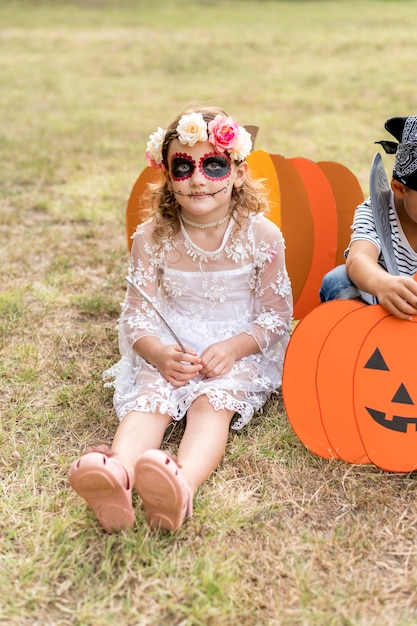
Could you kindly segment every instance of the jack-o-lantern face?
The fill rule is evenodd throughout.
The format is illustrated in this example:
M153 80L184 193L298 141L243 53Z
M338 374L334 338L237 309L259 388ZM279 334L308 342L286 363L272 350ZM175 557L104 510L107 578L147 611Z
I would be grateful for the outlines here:
M387 316L372 328L368 333L359 352L354 375L354 410L359 433L369 456L373 463L385 469L391 469L395 467L397 471L411 471L417 468L417 407L415 403L417 398L417 382L413 365L413 357L417 348L417 324Z
M370 329L390 313L380 306L360 306L347 312L345 302L341 300L327 303L321 307L327 306L335 313L338 309L339 313L338 320L330 331L317 357L316 376L316 387L323 426L330 442L339 457L349 462L362 464L370 462L362 441L355 418L353 400L353 380L357 358L364 339L363 328Z
M297 325L289 343L284 361L282 391L287 414L293 429L307 448L326 458L340 458L351 463L373 463L383 469L398 472L409 472L417 469L417 380L413 364L414 356L417 352L417 322L417 317L410 321L397 319L380 305L366 306L347 301L340 300L319 305Z
M395 392L391 400L393 411L401 411L402 415L393 414L370 407L365 407L372 419L383 427L403 433L407 433L408 427L412 425L416 431L417 424L417 420L415 404L404 383L401 383ZM390 370L380 351L377 347L363 368L384 372L389 372ZM404 415L404 409L410 406L413 413L412 417Z

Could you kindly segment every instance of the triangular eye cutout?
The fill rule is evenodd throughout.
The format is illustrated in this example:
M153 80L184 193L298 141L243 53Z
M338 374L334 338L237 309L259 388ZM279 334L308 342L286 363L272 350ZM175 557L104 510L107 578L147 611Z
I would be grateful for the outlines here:
M401 384L396 393L392 399L393 404L394 403L401 403L405 404L414 405L414 403L409 394L404 384Z
M365 365L364 368L370 369L381 370L389 371L389 369L385 362L379 349L377 347L374 352L369 359Z

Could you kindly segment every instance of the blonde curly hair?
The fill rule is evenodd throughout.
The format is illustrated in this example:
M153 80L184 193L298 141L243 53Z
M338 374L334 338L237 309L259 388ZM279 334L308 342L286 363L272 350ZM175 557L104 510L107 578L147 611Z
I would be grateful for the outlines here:
M182 116L192 113L201 113L207 124L215 118L217 114L228 116L225 111L217 107L200 106L186 109L177 116L168 127L162 149L162 158L165 169L161 173L161 181L149 184L146 199L146 207L142 215L145 220L153 218L155 223L154 236L160 242L170 238L180 230L180 214L181 208L173 192L169 190L168 185L169 169L167 159L168 148L171 141L177 137L177 126ZM241 187L233 189L231 197L231 212L238 225L241 219L252 213L267 213L269 209L268 192L262 180L254 179L248 171Z

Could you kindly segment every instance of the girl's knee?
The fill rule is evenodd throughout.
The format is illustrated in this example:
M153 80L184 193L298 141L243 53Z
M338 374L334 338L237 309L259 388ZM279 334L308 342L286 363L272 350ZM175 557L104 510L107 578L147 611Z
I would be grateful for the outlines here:
M214 421L218 419L220 421L227 421L229 425L234 413L234 411L224 408L220 409L216 409L205 394L203 394L194 401L187 412L187 421L193 420L195 421L200 419L203 420L208 418Z

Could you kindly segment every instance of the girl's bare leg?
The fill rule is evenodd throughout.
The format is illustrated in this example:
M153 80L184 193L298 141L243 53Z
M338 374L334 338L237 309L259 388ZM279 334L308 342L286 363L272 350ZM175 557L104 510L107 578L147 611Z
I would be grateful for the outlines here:
M166 530L174 531L180 528L185 518L192 515L192 501L196 489L217 467L224 453L228 437L230 421L233 415L233 411L225 410L215 411L205 395L195 401L188 411L186 425L178 452L178 461L181 471L179 471L177 463L164 452L154 449L149 449L141 456L136 465L135 480L136 488L143 502L148 523L152 527L159 527ZM154 427L153 431L154 439L152 443L147 439L148 448L159 448L163 430L158 433L159 441L155 441L157 432ZM126 431L127 438L134 439L134 433ZM134 450L135 456L138 451L137 445Z
M114 457L105 450L90 450L72 463L69 469L69 480L72 487L87 503L93 510L104 529L109 532L132 527L134 520L134 513L132 505L132 487L134 480L134 467L137 459L142 453L150 448L159 448L170 420L169 416L160 414L144 414L139 412L131 411L124 418L117 429L112 446Z
M181 466L182 475L188 484L193 496L197 487L203 483L218 466L224 454L229 434L229 428L234 412L227 409L215 410L208 400L206 396L200 396L188 410L186 427L178 451L178 461Z
M134 474L134 468L137 460L140 455L147 450L151 449L160 448L164 434L171 420L170 415L157 413L153 414L147 413L141 413L137 411L131 411L123 418L117 430L111 447L113 452L116 454L115 458L123 464L127 471L132 482Z

